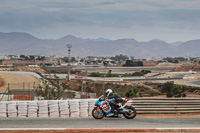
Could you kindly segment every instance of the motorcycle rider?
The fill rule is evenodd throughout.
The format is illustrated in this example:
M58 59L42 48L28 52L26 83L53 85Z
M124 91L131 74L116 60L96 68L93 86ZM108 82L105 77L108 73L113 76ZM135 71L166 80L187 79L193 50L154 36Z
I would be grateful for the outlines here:
M112 109L122 109L122 104L120 103L124 102L122 98L115 92L112 91L112 89L107 89L106 92L106 96L108 97L106 97L108 100L115 99L115 102L117 102L117 106L113 104L110 105Z

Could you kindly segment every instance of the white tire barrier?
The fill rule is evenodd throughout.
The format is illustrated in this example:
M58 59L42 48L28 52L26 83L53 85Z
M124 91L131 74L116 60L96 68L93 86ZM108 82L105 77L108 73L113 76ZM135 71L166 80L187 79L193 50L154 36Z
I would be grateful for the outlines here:
M91 116L92 116L92 111L94 108L94 107L96 100L89 100L88 103L88 115Z
M80 103L80 112L79 110L80 114L80 117L88 117L88 101L85 101L81 100Z
M18 110L18 117L27 117L28 111L28 103L26 102L17 102Z
M7 117L7 103L5 102L0 102L0 117Z
M60 112L60 117L69 117L70 115L69 106L69 102L65 100L61 101L58 101Z
M8 101L7 106L8 117L17 117L17 103L14 101L10 102L9 103Z
M69 101L70 109L70 117L79 117L79 101L77 100L71 100Z
M38 117L38 103L35 101L30 101L32 102L28 102L28 117Z
M38 117L49 117L48 112L48 102L46 101L38 101Z
M58 105L58 101L48 101L49 109L49 117L59 117L59 110Z

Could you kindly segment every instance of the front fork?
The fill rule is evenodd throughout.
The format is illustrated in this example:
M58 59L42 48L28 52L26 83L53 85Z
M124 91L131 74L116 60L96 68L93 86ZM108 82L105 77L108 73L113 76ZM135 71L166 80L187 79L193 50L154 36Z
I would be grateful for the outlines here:
M99 112L100 106L97 106L97 112Z
M104 113L104 117L105 116L107 115L103 112L103 109L101 112L100 107L101 106L96 106L97 109L96 109L98 113Z

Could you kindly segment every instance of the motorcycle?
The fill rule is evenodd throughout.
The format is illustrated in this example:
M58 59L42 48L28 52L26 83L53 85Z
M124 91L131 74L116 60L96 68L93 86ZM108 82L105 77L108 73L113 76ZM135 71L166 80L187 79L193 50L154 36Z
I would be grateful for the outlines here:
M125 105L129 99L127 98L122 102L121 107L118 105L120 103L116 103L115 99L108 99L104 98L103 94L97 101L96 101L94 109L92 111L92 116L96 119L102 119L104 117L110 117L117 116L121 114L122 115L127 119L131 119L135 118L136 114L136 111L134 107L130 106L125 106Z

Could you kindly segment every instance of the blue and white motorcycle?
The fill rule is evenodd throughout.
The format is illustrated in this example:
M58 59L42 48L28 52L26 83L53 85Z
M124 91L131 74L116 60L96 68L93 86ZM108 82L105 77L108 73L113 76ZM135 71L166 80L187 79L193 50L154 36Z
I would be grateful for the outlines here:
M132 119L135 118L136 114L136 111L134 107L130 106L125 106L125 103L130 99L126 98L121 105L121 108L118 104L120 103L116 103L115 100L116 99L105 99L103 95L96 101L94 109L92 111L92 116L96 119L102 119L103 117L112 116L118 116L119 114L123 114L124 117L128 119Z

